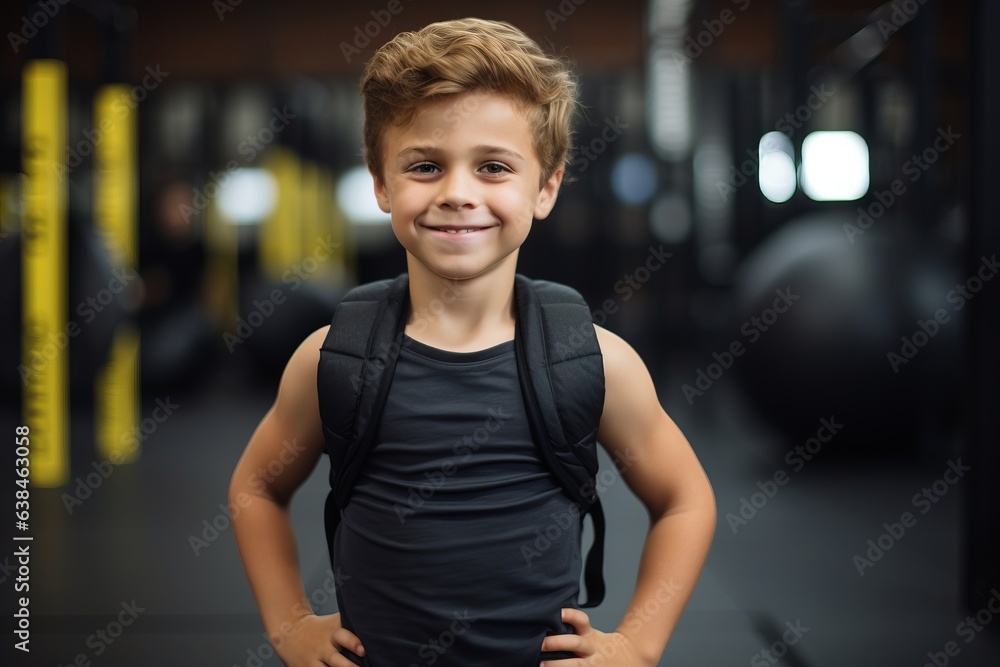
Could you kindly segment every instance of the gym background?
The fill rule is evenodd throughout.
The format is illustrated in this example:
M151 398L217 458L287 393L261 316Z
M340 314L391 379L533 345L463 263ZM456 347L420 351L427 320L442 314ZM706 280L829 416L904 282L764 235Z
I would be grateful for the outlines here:
M662 401L701 457L718 495L719 528L704 572L661 665L995 665L1000 657L1000 522L997 386L1000 297L996 157L1000 5L984 0L704 0L556 0L470 7L465 3L178 0L170 3L48 0L0 7L4 43L0 67L0 332L2 431L11 443L4 495L13 504L20 485L16 426L28 425L31 454L27 524L0 551L0 577L10 631L30 627L30 655L3 646L19 665L276 665L236 552L226 505L226 485L239 454L270 402L286 358L305 334L326 323L346 288L404 270L404 255L375 204L361 158L360 70L376 47L398 32L469 14L510 21L577 64L585 113L578 120L568 182L550 219L537 223L521 253L520 272L575 285L588 299L600 323L630 340L650 366ZM606 458L602 490L609 513L607 601L591 615L596 628L612 630L625 610L647 521ZM292 505L307 593L318 612L336 610L321 518L326 460ZM30 544L27 575L17 554Z

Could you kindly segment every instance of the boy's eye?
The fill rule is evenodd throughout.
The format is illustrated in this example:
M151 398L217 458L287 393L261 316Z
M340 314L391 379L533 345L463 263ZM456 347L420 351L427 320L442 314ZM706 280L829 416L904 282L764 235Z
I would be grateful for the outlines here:
M492 162L494 163L488 163L481 168L487 173L494 175L498 175L508 171L507 167L500 163Z
M436 166L430 163L420 163L410 167L409 171L420 174L433 174L437 170Z

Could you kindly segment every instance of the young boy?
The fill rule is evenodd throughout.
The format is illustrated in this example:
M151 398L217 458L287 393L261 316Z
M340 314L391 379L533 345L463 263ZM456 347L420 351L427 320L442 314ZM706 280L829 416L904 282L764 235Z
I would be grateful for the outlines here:
M715 527L715 499L703 470L682 433L662 409L644 363L623 339L595 325L603 361L606 391L597 439L615 460L627 461L620 474L649 511L650 525L634 592L624 619L613 633L596 630L577 603L581 567L579 525L569 522L564 534L526 562L519 546L534 543L536 533L567 507L566 498L531 438L515 362L515 271L518 252L534 220L546 218L555 203L568 155L576 86L566 66L508 23L468 19L433 24L417 32L399 34L374 55L363 76L366 158L381 209L391 214L393 230L406 252L410 297L403 341L376 435L336 531L334 555L340 613L316 616L303 590L288 509L293 492L309 476L325 447L317 387L320 354L329 326L310 335L289 360L274 403L252 437L231 481L230 499L244 498L234 524L239 549L267 631L280 657L291 667L366 665L388 667L497 665L656 666L703 565ZM408 493L434 472L441 481L417 504L407 503ZM282 472L266 483L257 472L280 460ZM479 431L488 435L463 449L457 445ZM288 441L301 453L287 457Z

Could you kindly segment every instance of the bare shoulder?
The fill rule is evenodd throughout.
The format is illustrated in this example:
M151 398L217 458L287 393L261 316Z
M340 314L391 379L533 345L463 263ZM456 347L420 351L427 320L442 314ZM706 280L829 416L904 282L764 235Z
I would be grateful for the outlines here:
M681 500L694 498L707 506L711 502L711 491L703 470L686 438L662 407L649 371L640 356L625 340L613 333L595 325L605 368L605 401L598 433L598 440L615 460L626 462L624 469L619 468L627 484L654 515L661 515Z
M595 330L604 360L605 373L606 381L624 379L641 380L643 375L649 377L645 364L636 351L622 338L616 334L595 324ZM635 374L639 372L639 378Z
M631 350L631 348L626 341L616 334L596 324L595 323L594 327L603 355L607 355L616 356L624 353L626 349Z
M318 426L319 415L318 410L317 374L320 357L320 349L328 333L329 324L315 331L305 338L290 358L283 373L274 407L282 418L314 422Z
M294 491L307 479L323 451L324 440L318 402L317 377L320 349L329 327L325 327L310 334L299 346L290 358L282 375L274 403L264 416L251 438L237 466L231 485L231 493L245 493L269 496L282 503L289 502Z
M632 429L641 425L651 426L656 420L664 416L652 379L644 362L636 351L621 337L595 324L595 329L602 352L605 380L605 400L600 430L613 441L625 429Z

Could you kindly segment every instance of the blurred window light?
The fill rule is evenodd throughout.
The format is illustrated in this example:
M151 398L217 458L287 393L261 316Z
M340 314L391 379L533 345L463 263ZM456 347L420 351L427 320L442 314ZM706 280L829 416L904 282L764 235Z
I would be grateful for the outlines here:
M659 241L676 244L686 241L691 234L692 222L692 216L690 204L684 196L678 193L667 193L659 197L652 206L650 212L650 220L651 232Z
M221 182L216 202L219 211L224 218L233 224L242 225L260 224L273 210L277 202L278 192L277 182L272 174L266 170L257 168L242 168L231 171L228 181Z
M613 165L611 176L612 190L620 200L627 204L634 205L642 205L650 199L656 190L657 180L656 168L649 158L639 153L632 153L623 156Z
M384 224L390 222L391 216L380 209L374 193L374 181L368 169L362 165L346 171L339 181L337 188L337 200L347 220L356 224Z
M759 144L759 160L758 179L761 192L769 200L775 203L787 202L794 194L796 186L796 176L794 162L794 150L791 142L787 135L778 131L772 131L762 137Z
M681 65L686 58L679 42L674 44L668 40L661 40L651 49L649 75L649 112L650 132L653 145L661 157L668 161L680 161L687 157L691 140L690 95L689 67Z
M870 183L868 146L862 136L850 131L816 131L803 138L800 180L804 193L815 201L847 201L859 199L867 193Z
M683 34L686 29L688 15L691 9L691 0L651 0L649 10L649 25L652 34Z

